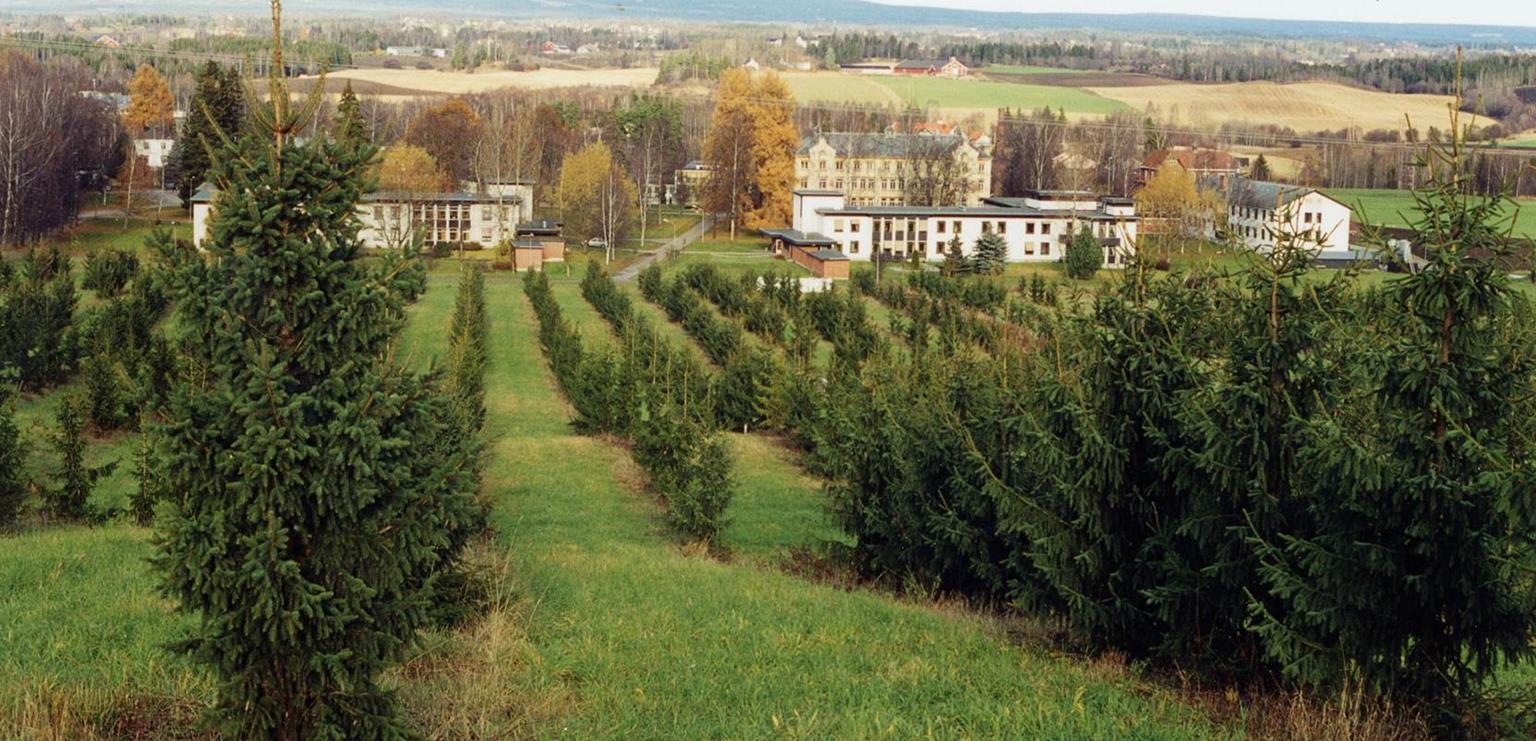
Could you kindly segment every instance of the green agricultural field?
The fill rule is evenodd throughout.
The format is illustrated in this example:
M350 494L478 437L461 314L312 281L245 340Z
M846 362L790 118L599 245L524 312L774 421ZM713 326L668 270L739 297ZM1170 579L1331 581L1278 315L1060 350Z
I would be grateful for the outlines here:
M1368 223L1386 226L1406 227L1414 217L1415 203L1410 191L1382 189L1328 189L1327 194L1349 206L1354 210L1357 218ZM1536 199L1523 199L1518 202L1518 211L1510 215L1516 236L1536 237Z
M964 79L959 80L931 77L892 76L879 78L879 84L892 91L909 105L935 107L941 109L988 109L1009 108L1030 110L1045 107L1062 110L1069 114L1103 115L1129 109L1126 105L1085 90L1059 86L1018 84Z

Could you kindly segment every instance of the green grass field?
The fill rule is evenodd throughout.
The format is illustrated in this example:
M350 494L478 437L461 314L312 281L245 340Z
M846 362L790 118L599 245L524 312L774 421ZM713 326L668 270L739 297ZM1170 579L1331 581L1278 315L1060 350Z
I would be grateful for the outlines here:
M572 433L537 346L536 325L515 276L494 274L487 283L493 342L488 392L491 457L486 480L496 533L479 558L504 574L512 600L459 633L425 635L421 656L392 677L410 716L435 736L699 737L1124 736L1179 738L1221 733L1167 690L1144 684L1119 665L1079 661L1013 642L997 618L813 582L778 568L786 555L843 539L826 509L819 484L795 467L793 454L771 437L732 435L740 492L729 513L725 561L680 548L662 528L659 507L638 485L639 474L621 447ZM154 724L184 722L210 697L210 679L163 649L188 623L154 592L148 529L116 523L97 527L38 527L0 539L0 594L0 684L0 737L64 729L69 737L149 715ZM441 353L457 275L451 261L440 261L401 344L403 356L423 368ZM602 323L580 297L576 277L555 280L561 306L592 341L606 341ZM126 498L132 479L107 481L97 499ZM23 419L44 418L57 393L27 403ZM98 453L132 440L99 442Z
M1373 224L1388 226L1406 227L1415 216L1415 204L1411 192L1385 189L1327 189L1327 194L1350 206L1355 212L1357 218ZM1523 199L1518 202L1518 211L1510 214L1515 235L1536 238L1536 199Z

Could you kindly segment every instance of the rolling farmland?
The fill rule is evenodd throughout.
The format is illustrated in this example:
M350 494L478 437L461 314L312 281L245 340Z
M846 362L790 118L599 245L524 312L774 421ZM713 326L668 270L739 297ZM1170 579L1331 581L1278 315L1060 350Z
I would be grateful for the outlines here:
M1405 129L1405 115L1415 128L1446 127L1450 96L1392 94L1320 82L1281 84L1266 82L1226 84L1168 84L1151 87L1109 87L1091 88L1098 95L1119 101L1140 111L1154 105L1165 117L1174 118L1181 125L1211 126L1240 121L1272 124L1306 132L1357 126L1366 129ZM1485 125L1488 121L1478 118L1476 125ZM1468 115L1461 123L1474 123Z
M1358 189L1336 188L1326 190L1327 194L1347 205L1355 211L1356 218L1365 222L1385 226L1406 227L1415 216L1415 202L1410 191L1383 189ZM1521 199L1517 201L1519 211L1512 215L1515 235L1527 237L1536 237L1536 199Z

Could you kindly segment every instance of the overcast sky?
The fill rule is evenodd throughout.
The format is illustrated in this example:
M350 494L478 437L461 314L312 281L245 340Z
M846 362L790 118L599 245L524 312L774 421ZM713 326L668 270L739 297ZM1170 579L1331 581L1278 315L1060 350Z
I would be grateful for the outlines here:
M1070 3L1017 0L875 0L894 4L962 8L999 11L1034 12L1130 13L1137 12L1178 13L1219 16L1384 22L1409 22L1536 26L1536 0L1483 0L1471 2L1446 2L1442 0L1290 0L1282 3L1236 2L1229 0L1155 0L1151 3L1132 0L1080 0Z

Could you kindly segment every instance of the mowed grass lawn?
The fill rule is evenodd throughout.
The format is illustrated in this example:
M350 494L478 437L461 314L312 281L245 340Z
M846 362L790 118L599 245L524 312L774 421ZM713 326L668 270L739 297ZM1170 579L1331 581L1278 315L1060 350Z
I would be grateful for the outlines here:
M409 714L441 737L562 736L576 738L914 737L921 736L1184 738L1225 734L1167 690L1145 684L1117 665L1059 656L1011 641L996 618L880 594L819 584L776 568L786 553L843 538L825 509L819 484L793 467L793 454L768 437L731 435L740 492L729 512L728 561L677 546L622 447L574 433L538 347L536 323L515 275L492 274L487 281L491 339L487 434L491 444L485 484L496 535L476 556L508 582L513 603L455 634L429 634L408 670L391 675ZM148 717L151 726L188 721L212 694L209 678L163 648L189 624L155 593L148 529L117 523L102 526L38 528L0 539L0 736L77 735ZM450 261L440 262L399 346L404 361L424 367L442 354L458 271ZM577 276L555 279L561 305L595 342L606 341L600 321L580 297ZM124 498L131 479L105 485L99 497ZM47 396L25 416L43 417Z
M1410 222L1418 217L1415 201L1410 191L1386 189L1355 189L1335 188L1326 190L1327 194L1347 205L1355 211L1356 218L1367 223L1385 226L1408 227ZM1512 222L1516 236L1536 237L1536 199L1527 198L1516 201L1519 209L1505 214Z

